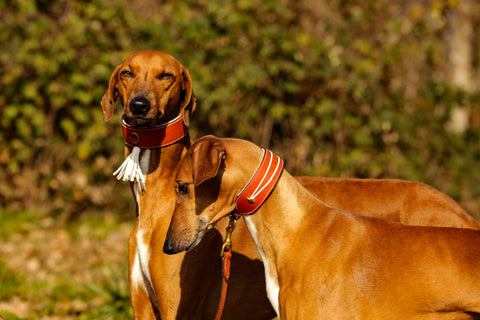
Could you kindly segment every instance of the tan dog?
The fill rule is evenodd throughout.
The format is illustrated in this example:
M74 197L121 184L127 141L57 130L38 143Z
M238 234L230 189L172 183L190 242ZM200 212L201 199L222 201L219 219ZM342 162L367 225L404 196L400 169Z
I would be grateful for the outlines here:
M132 183L132 189L137 208L137 220L129 240L129 273L131 301L136 319L158 319L211 319L215 315L221 283L221 267L218 255L227 221L220 221L217 226L220 233L212 231L197 250L186 255L168 256L163 253L162 248L175 203L173 185L180 158L186 153L191 141L188 136L167 147L142 149L140 159L145 177L145 193L141 192L137 183ZM176 59L165 53L157 51L144 51L133 54L114 70L109 83L109 87L102 100L105 121L109 121L113 116L115 100L119 99L123 109L125 122L132 127L150 128L168 122L181 114L188 127L190 114L196 109L190 74ZM362 183L347 179L311 178L298 178L308 188L320 196L323 201L348 209L355 208L356 212L369 215L377 214L406 223L427 225L458 226L469 228L478 228L478 224L453 201L445 195L418 183L400 182L393 184L384 180L370 180ZM266 296L262 264L257 250L243 221L239 221L233 240L235 247L228 296L222 319L269 319L276 316ZM415 206L407 206L411 197L424 200L415 202ZM438 211L432 204L442 206L446 209ZM126 155L130 154L132 147L126 147ZM245 310L251 312L246 317ZM348 194L340 190L348 190ZM255 288L255 294L250 293Z
M480 229L480 224L471 216L455 201L439 191L422 183L410 181L391 179L354 179L319 177L295 177L301 184L329 206L368 216L392 220L410 225L450 227Z
M414 227L385 220L361 216L326 206L309 192L284 170L274 189L258 211L244 218L264 261L268 295L281 319L478 319L480 315L480 231L450 228ZM239 206L237 196L250 188L253 172L260 171L261 149L249 142L235 139L221 139L209 136L195 142L180 165L176 180L177 202L164 247L165 252L174 253L195 247L208 229ZM252 194L247 203L257 201Z
M140 162L145 178L145 192L141 191L137 183L132 183L132 189L137 206L137 220L129 240L129 277L131 298L135 319L212 319L216 313L221 285L221 261L219 257L225 226L221 227L222 235L213 230L206 237L199 249L193 252L176 256L169 256L163 253L162 248L175 203L174 181L179 162L191 144L188 135L169 146L158 148L143 148L140 157ZM119 98L124 110L124 122L132 128L149 128L165 123L182 115L187 127L190 113L194 111L195 103L190 74L176 59L165 53L157 51L142 51L132 55L116 68L111 77L109 87L102 100L105 121L109 121L113 115L115 100ZM275 314L266 296L263 269L256 247L244 226L239 226L239 231L232 240L246 244L242 250L234 252L234 263L229 288L229 296L226 302L223 319L272 319ZM126 155L130 154L132 147L126 147ZM250 294L250 288L255 288L255 294ZM245 310L249 311L245 317Z

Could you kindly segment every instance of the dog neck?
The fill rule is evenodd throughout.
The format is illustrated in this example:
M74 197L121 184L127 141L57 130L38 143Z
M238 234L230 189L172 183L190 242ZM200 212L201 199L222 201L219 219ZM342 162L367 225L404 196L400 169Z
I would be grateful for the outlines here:
M317 216L318 211L326 208L312 195L307 191L287 172L283 171L282 175L278 181L275 188L270 195L257 212L250 215L243 216L245 220L247 227L255 243L264 263L267 294L270 301L277 314L280 315L279 304L279 296L280 288L278 274L277 272L284 261L288 261L285 257L291 256L290 243L292 239L291 235L299 232L308 234L308 227L311 223L312 215ZM303 245L309 245L309 242Z
M181 159L186 153L191 143L188 133L185 137L176 143L163 148L143 149L140 155L140 165L145 176L145 191L141 192L135 182L131 183L132 188L137 206L137 214L140 224L150 229L164 220L168 222L171 216L164 217L159 214L152 214L157 210L154 206L158 206L158 203L162 203L162 206L169 206L169 202L176 197L173 186L177 170ZM127 153L131 150L127 146Z
M150 261L153 253L157 259L168 259L171 265L180 265L184 255L178 255L173 257L162 254L158 255L156 251L152 252L152 243L163 243L164 239L174 208L175 202L174 181L180 160L185 154L191 143L188 133L185 137L176 143L163 148L143 149L140 155L140 165L145 177L145 191L142 191L136 182L130 182L136 203L137 221L135 238L136 246L136 252L130 252L135 255L131 273L131 278L135 286L141 286L147 291L155 313L169 314L165 309L169 306L159 305L157 295L167 295L170 289L167 282L165 288L160 284L154 281L150 272ZM166 276L173 277L179 270L172 268L168 270L174 273ZM125 147L127 155L131 151L129 147ZM175 302L176 297L172 297Z
M264 263L267 294L270 301L278 316L279 314L279 298L278 259L282 257L284 245L283 241L289 241L292 231L300 228L306 215L307 209L302 208L306 202L297 197L299 187L304 188L296 184L286 183L294 179L288 173L284 171L275 189L268 199L256 213L244 217L248 229L255 243Z

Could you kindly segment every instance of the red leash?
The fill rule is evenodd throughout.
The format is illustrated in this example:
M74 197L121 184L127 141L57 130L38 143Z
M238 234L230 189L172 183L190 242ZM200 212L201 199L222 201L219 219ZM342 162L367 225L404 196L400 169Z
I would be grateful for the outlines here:
M232 254L232 244L231 237L232 233L235 228L237 221L240 218L232 212L229 217L230 217L229 224L226 229L226 237L221 250L222 264L222 270L223 268L222 277L222 286L220 298L216 316L214 320L220 320L222 315L226 299L229 277L230 279L230 270Z
M218 308L215 320L220 320L222 315L226 299L227 290L228 286L228 282L230 275L230 269L232 252L225 252L224 256L222 257L223 265L223 274L222 289Z

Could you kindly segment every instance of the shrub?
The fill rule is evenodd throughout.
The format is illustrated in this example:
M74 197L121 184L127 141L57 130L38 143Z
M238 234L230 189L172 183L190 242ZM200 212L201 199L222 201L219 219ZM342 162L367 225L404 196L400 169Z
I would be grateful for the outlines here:
M178 58L191 72L198 104L192 123L192 136L207 134L245 138L274 149L286 160L288 169L294 173L331 176L384 178L391 177L423 181L436 187L452 196L478 217L480 166L479 129L472 128L461 134L446 130L453 109L461 107L473 110L479 103L478 92L466 92L450 84L444 34L448 26L446 15L455 8L428 2L409 6L400 1L325 1L303 0L175 1L158 4L148 1L107 3L97 0L87 2L59 0L47 2L29 0L1 6L1 39L4 47L0 54L2 70L0 104L2 108L0 139L2 146L0 153L0 197L3 206L24 206L26 199L52 213L74 215L94 206L100 209L126 212L130 202L129 188L122 183L116 183L110 175L121 162L123 152L117 116L111 124L103 124L99 101L106 89L111 70L132 52L150 48L166 51Z

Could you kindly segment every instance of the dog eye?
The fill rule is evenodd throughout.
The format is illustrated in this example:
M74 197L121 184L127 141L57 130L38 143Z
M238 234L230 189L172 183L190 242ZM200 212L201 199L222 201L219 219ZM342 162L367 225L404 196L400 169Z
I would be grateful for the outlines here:
M163 74L159 74L157 77L158 79L163 80L168 80L174 77L174 75L170 73L162 73Z
M134 76L133 72L126 70L127 71L123 71L119 74L122 74L120 75L126 78L132 78Z
M177 193L182 194L180 195L184 195L188 194L188 184L181 184L176 187L177 191Z

